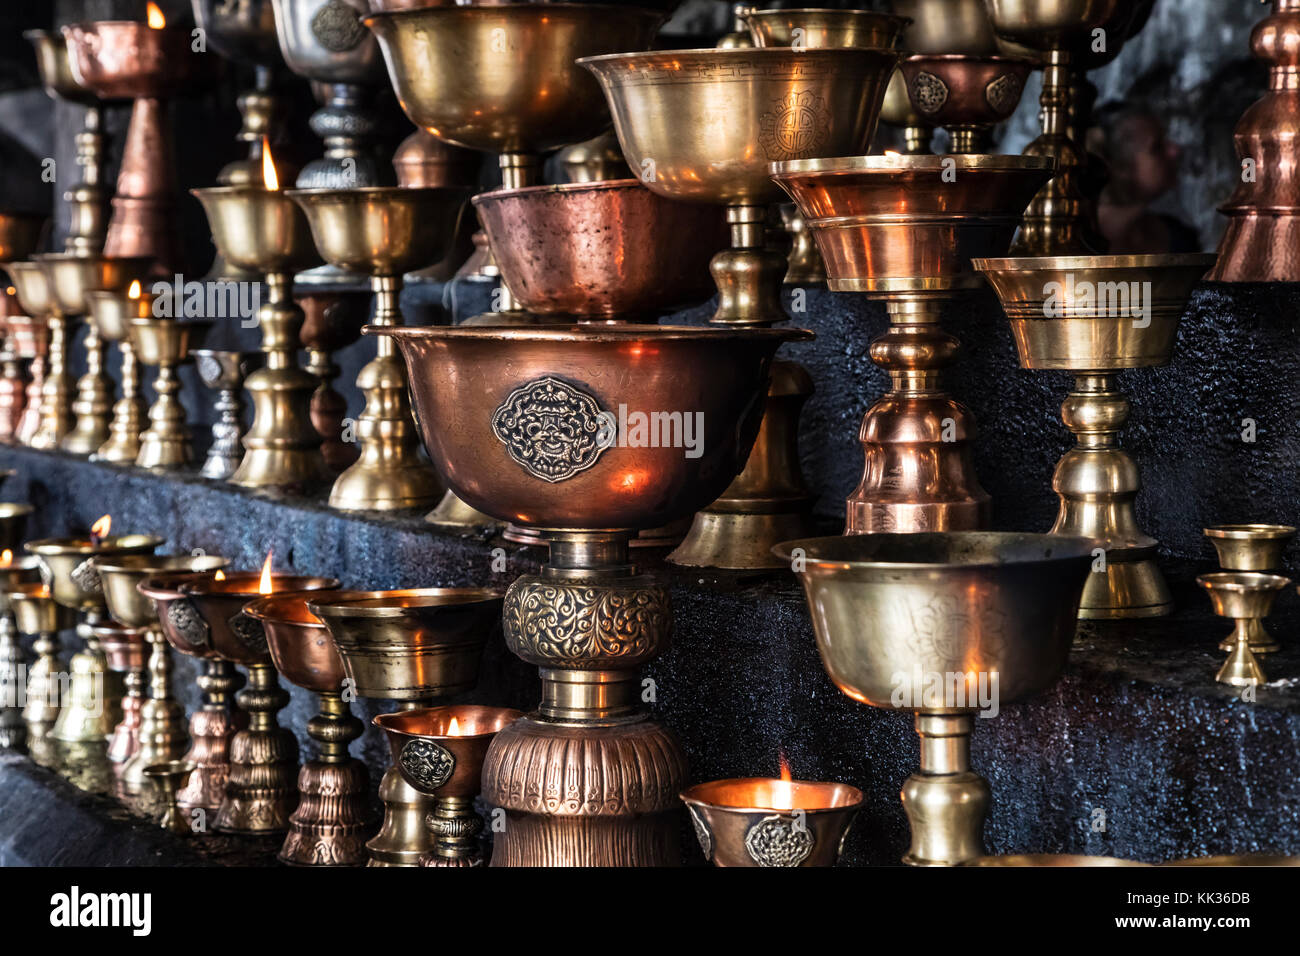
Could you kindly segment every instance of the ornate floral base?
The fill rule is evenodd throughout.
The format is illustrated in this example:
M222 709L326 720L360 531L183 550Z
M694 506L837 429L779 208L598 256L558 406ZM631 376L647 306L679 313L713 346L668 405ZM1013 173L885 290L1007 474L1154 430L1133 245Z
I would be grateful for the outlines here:
M368 774L363 764L354 759L341 763L308 762L300 769L297 784L300 800L290 819L290 828L278 857L285 864L310 866L360 866L367 861L366 849Z
M249 716L249 727L236 733L230 746L230 771L214 825L219 832L246 834L269 834L287 830L298 801L296 782L299 752L297 741L292 732L275 724L275 714L288 703L289 695L279 686L274 669L267 665L251 665L249 669L249 686L237 694L237 703Z

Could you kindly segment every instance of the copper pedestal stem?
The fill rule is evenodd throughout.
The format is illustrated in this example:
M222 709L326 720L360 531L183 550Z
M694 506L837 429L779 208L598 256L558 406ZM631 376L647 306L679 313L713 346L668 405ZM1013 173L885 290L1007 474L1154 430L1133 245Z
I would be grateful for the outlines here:
M104 245L105 254L111 256L147 256L155 260L159 273L171 274L180 270L180 245L176 222L174 166L170 135L166 128L166 110L164 101L156 97L139 97L134 102Z
M975 426L969 411L939 388L940 370L952 364L959 350L959 341L937 325L944 297L900 294L891 297L886 304L891 324L889 330L870 344L871 359L889 372L892 387L864 416L859 435L865 458L863 478L846 502L846 535L897 531L971 530L989 526L991 519L990 497L979 484L974 467L972 444Z
M279 685L274 667L269 663L248 664L248 686L236 694L237 703L248 716L248 728L237 732L230 745L230 769L223 798L216 815L215 828L223 833L268 834L285 831L298 801L295 779L298 762L298 745L293 733L276 722L276 714L289 703L289 694Z
M204 661L204 671L197 679L197 684L204 696L203 706L190 717L189 734L192 743L183 760L195 764L195 770L178 793L177 803L187 810L198 808L214 814L221 804L230 770L230 745L239 727L239 717L231 710L231 698L245 683L244 677L227 661L217 658Z
M290 819L290 830L278 856L283 863L304 865L359 866L366 858L364 835L368 823L367 810L368 775L364 764L348 755L348 744L363 735L364 725L351 712L339 693L319 693L320 713L308 721L307 734L320 746L317 759L303 764L298 775L299 802Z

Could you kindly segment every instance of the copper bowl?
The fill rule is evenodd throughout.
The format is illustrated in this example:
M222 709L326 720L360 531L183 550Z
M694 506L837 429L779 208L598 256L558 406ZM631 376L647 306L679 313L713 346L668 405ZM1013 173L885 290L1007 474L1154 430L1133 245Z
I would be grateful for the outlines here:
M995 155L909 156L888 155L790 161L772 164L772 177L797 203L824 259L830 290L883 293L911 290L940 290L983 285L970 260L996 250L1005 255L1028 203L1051 176L1054 162L1049 158ZM956 178L943 175L950 168Z
M472 798L481 792L481 770L488 749L496 733L523 716L520 711L508 708L471 705L456 705L404 711L376 716L372 723L386 732L389 741L393 764L406 782L422 793L444 797ZM456 734L448 733L455 721Z
M762 419L771 360L780 343L812 337L803 330L616 325L610 326L469 327L400 329L367 327L366 333L393 335L403 352L424 444L448 485L470 506L499 519L541 529L635 529L659 527L694 512L715 500L743 466ZM687 450L681 428L656 447L640 447L629 434L616 434L620 414L670 414L702 431Z
M121 673L144 670L148 654L148 645L144 638L145 629L130 627L113 621L91 626L91 631L97 639L107 658L107 666L110 671Z
M909 57L900 63L912 106L926 123L944 127L991 126L1008 118L1018 106L1026 79L1036 65L1029 58L988 55L980 56L964 54L928 54Z
M716 290L708 266L713 255L729 245L729 234L722 211L716 206L681 202L659 196L632 179L498 190L477 195L473 202L508 287L527 312L544 315L567 315L585 318L652 317L675 306L707 300Z
M208 637L207 627L202 625L191 600L180 591L180 584L192 581L200 581L213 577L217 570L155 574L138 583L137 591L153 603L162 632L168 643L176 650L189 656L207 659L219 658Z
M197 87L215 72L216 57L193 53L191 31L183 26L152 28L144 21L93 21L65 26L61 29L67 42L71 72L77 83L104 99L129 99L170 95Z
M14 212L0 213L0 263L9 263L27 258L33 254L44 236L50 218L46 214Z
M206 626L211 645L218 656L233 663L248 666L272 664L266 633L261 623L243 612L247 605L263 596L259 593L260 573L251 571L228 573L220 581L214 576L204 576L179 582L178 587L183 596L188 596L197 615ZM340 587L336 579L301 575L273 574L271 580L272 592L331 590Z
M262 623L271 657L276 669L291 683L317 693L339 692L345 676L342 661L324 624L306 606L315 591L274 594L254 600L244 608L244 613Z

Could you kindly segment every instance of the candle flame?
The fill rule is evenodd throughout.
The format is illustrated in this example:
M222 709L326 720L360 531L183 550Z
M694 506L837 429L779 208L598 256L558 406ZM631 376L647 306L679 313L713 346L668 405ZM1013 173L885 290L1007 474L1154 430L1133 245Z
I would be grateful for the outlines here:
M127 292L127 297L134 300L139 299L142 293L141 282L137 279L132 281Z
M91 535L97 538L102 538L107 536L111 530L112 522L111 515L105 514L98 519L91 527Z
M152 29L163 29L166 25L166 21L163 13L159 7L153 2L147 2L147 20L148 26Z
M447 736L455 736L460 733L460 729L458 721L456 717L453 715L447 729Z
M789 764L783 749L778 747L778 759L780 771L780 785L773 787L772 798L772 809L779 810L792 810L794 805L793 787L791 782L793 778Z
M279 190L278 178L267 137L263 135L262 142L262 169L265 188L269 190Z
M4 549L3 553L0 553L0 565L7 566L12 563L13 553L11 549Z
M261 575L259 581L258 593L264 595L273 593L272 566L273 552L269 550L261 570Z
M783 749L778 749L778 759L780 770L780 778L782 781L789 782L793 779L789 764Z
M901 154L899 152L892 150L885 150L884 153L885 156L891 159L896 159L901 158Z
M16 287L10 286L6 288L6 293L10 296L16 296Z
M224 571L220 569L215 572L214 580L219 581L224 581L226 578Z

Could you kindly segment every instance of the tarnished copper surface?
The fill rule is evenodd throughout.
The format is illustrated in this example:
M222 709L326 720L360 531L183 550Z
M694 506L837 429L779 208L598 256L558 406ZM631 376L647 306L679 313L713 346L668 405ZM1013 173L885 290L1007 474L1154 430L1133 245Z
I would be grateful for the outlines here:
M900 64L913 108L927 123L947 128L953 138L949 153L988 153L988 134L993 126L1009 118L1019 104L1025 81L1036 64L1027 58L951 54L910 56Z
M803 330L727 329L629 325L587 327L367 329L366 333L394 335L404 354L425 446L451 488L468 504L496 517L539 528L655 528L712 502L741 468L760 423L771 357L780 343L809 338ZM698 457L687 457L683 447L596 447L600 411L618 414L621 404L632 410L704 417ZM511 419L493 427L498 412ZM550 478L539 477L537 463ZM517 402L519 417L509 410Z
M319 596L315 591L274 594L256 599L245 607L244 613L263 622L269 650L278 671L292 683L318 693L338 693L345 675L342 661L324 623L308 609L307 602ZM334 592L338 596L351 595L355 597L373 596L378 592Z
M211 644L218 655L233 663L247 665L270 665L272 661L261 624L243 614L245 606L259 597L260 573L255 571L242 572L225 572L221 579L208 575L178 580L177 586L181 593L190 598L194 609L208 627ZM340 586L336 579L301 575L273 574L271 578L271 592L333 590Z
M718 207L665 199L633 179L500 190L479 194L473 201L507 284L525 310L537 314L600 318L654 317L671 307L708 299L714 290L708 265L713 255L727 247L729 238L725 220Z
M394 762L405 780L421 792L447 797L475 797L480 791L482 765L491 741L499 731L522 716L520 711L508 708L473 705L456 705L403 711L375 716L372 722L386 733ZM420 772L419 764L402 760L403 751L412 740L433 741L449 752L453 759L445 781L435 786L432 776ZM456 731L451 730L453 720L456 724Z
M63 26L62 32L67 41L71 73L78 84L92 91L101 99L132 99L168 96L187 91L211 78L218 69L219 58L196 54L190 49L193 39L190 28L178 26L151 28L145 21L93 21Z
M473 152L445 143L421 127L404 139L394 152L392 160L399 186L410 188L462 187L470 188L477 184L478 157Z
M190 600L180 591L180 585L191 580L200 581L211 577L217 572L213 570L167 572L151 575L138 582L136 586L141 595L153 602L156 618L167 641L177 651L192 656L215 660L219 656L207 637L206 630L201 633L184 629L178 626L176 616L168 611L175 602L187 606Z
M4 212L0 214L0 263L8 263L29 258L39 246L50 218L44 214Z

